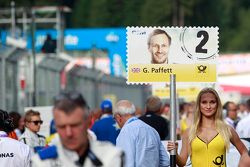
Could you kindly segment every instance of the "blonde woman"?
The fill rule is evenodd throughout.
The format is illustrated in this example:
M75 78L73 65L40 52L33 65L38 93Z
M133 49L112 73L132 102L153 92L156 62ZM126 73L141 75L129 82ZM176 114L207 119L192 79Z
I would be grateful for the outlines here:
M222 114L222 104L217 92L211 88L206 88L201 90L197 98L196 105L194 113L194 121L192 126L184 132L182 140L182 146L181 150L180 155L177 154L176 158L178 166L185 166L188 157L190 154L191 161L193 167L226 167L226 151L229 150L230 142L235 146L241 155L247 151L246 147L241 141L234 129L229 126L223 121ZM168 142L167 146L168 150L172 150L176 148L174 142Z

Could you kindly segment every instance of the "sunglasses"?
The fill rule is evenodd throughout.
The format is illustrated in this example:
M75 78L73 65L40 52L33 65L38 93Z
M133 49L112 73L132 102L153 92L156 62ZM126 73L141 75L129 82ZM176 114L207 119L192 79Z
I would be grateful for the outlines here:
M37 120L39 121L29 121L31 122L35 124L35 125L42 124L43 124L43 121L41 120Z
M54 100L54 104L57 104L62 101L65 100L73 101L73 102L82 106L87 106L85 107L89 109L89 107L86 102L84 98L81 93L77 92L61 92L61 93L53 98Z

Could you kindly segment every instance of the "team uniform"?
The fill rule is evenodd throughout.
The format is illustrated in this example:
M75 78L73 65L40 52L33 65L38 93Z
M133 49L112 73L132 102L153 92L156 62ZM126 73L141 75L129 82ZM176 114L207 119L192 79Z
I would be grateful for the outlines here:
M0 167L30 167L30 162L31 154L29 146L26 145L14 139L7 137L7 133L2 131L0 131Z
M46 144L46 140L44 136L37 134L31 131L27 128L26 128L24 133L21 136L19 140L20 141L26 144L32 148L32 149L35 148L35 149L40 147L44 147Z
M80 166L89 167L101 166L104 167L121 167L123 164L123 160L124 156L123 152L119 149L115 147L110 143L106 142L93 141L89 141L89 147L87 152L85 158L81 159L76 152L67 149L63 147L61 142L59 138L56 138L53 143L54 145L51 146L39 151L38 154L34 155L32 159L32 166L35 167L82 167Z
M208 143L205 142L197 136L192 142L191 145L191 157L192 167L226 167L226 152L225 143L221 135L219 134L218 134Z
M35 133L31 131L27 128L26 128L24 133L20 136L19 141L23 142L23 143L28 145L29 146L30 146L32 153L32 154L43 148L46 144L46 138L43 136Z

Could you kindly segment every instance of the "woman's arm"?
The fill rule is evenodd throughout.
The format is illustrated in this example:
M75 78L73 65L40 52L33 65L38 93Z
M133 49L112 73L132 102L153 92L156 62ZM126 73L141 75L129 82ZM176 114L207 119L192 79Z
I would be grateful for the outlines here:
M238 135L235 130L231 127L230 128L230 129L232 136L230 140L232 144L236 147L238 151L241 155L246 152L247 152L247 149L243 143L240 139Z

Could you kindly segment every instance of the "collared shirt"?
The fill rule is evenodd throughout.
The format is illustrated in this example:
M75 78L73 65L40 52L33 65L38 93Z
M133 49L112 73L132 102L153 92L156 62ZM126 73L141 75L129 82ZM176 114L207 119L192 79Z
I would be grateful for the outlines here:
M8 137L7 136L6 132L0 131L0 166L3 167L30 167L30 162L31 154L29 146L26 145L18 141Z
M164 167L169 165L169 158L165 149L160 140L160 138L156 130L137 118L135 117L131 117L133 118L128 119L121 130L121 131L116 140L117 146L124 150L126 159L125 163L126 163L125 167Z
M226 117L225 120L225 122L233 128L235 129L236 127L235 121L228 117Z
M239 122L236 128L236 132L237 132L240 138L250 138L250 125L249 127L250 119L250 113L246 116L248 117L246 117L239 121Z

